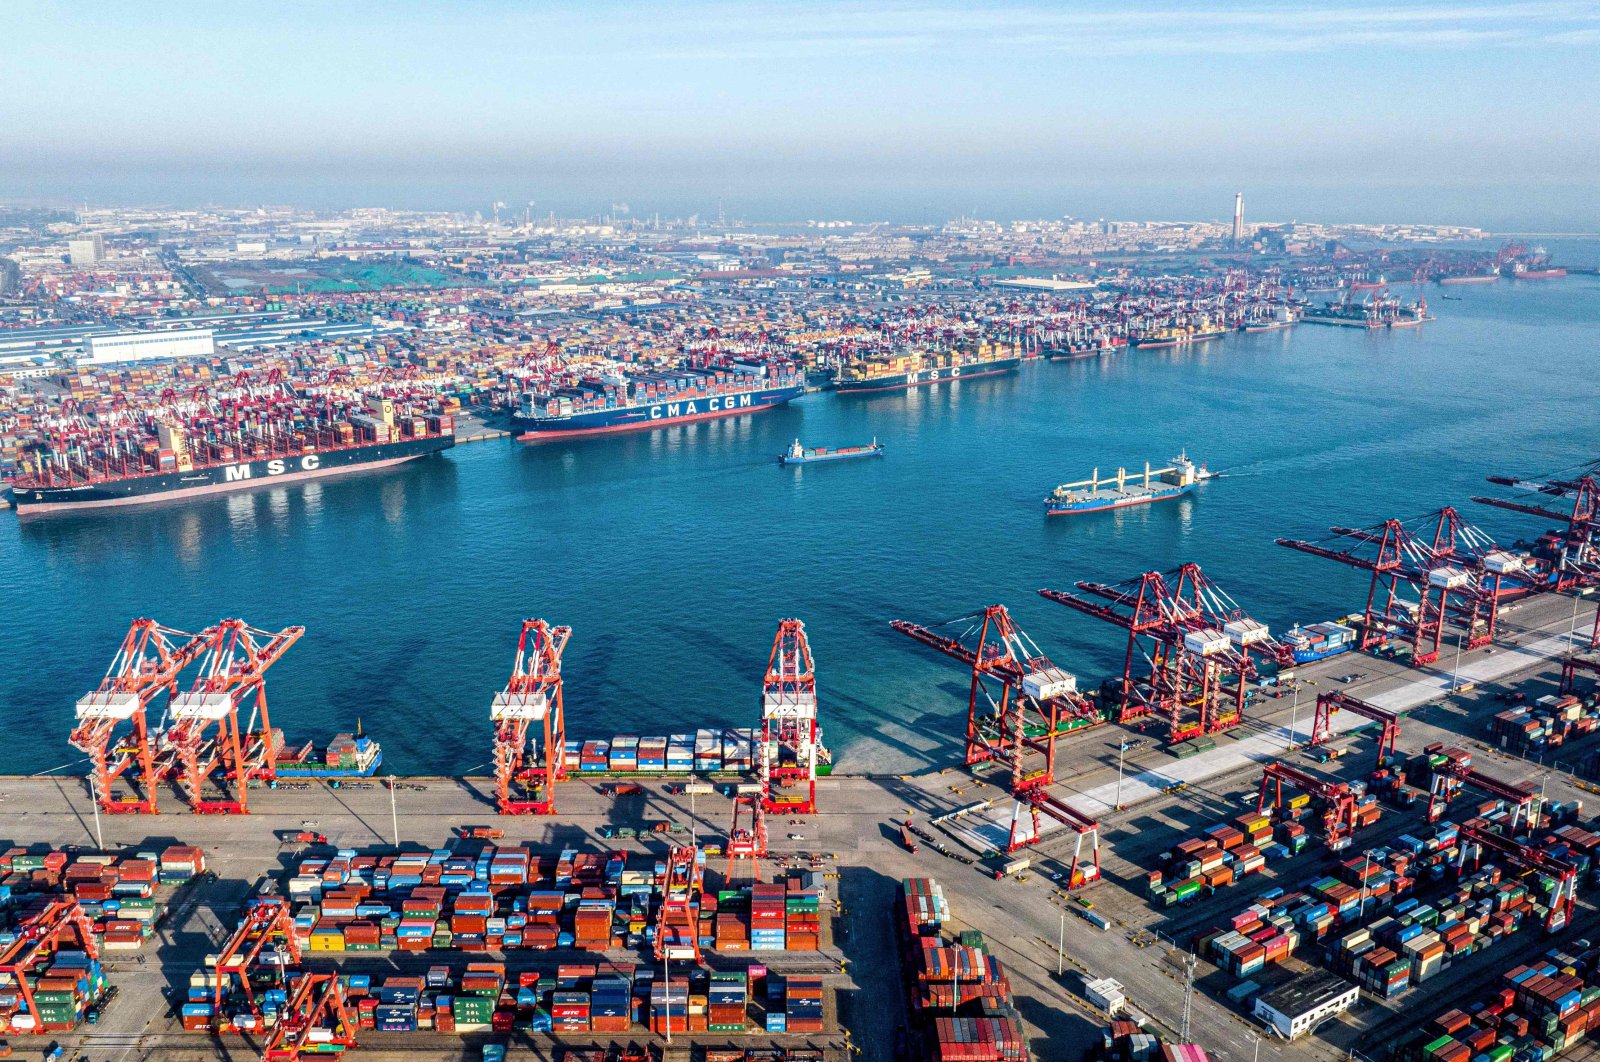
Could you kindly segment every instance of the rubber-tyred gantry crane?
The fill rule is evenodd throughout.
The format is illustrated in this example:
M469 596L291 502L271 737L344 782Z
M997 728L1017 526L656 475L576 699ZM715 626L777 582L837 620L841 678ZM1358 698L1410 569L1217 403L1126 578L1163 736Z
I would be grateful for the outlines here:
M147 709L158 696L176 691L179 674L195 657L204 643L190 634L168 629L149 619L135 619L98 688L78 699L75 708L76 723L68 740L73 747L89 755L93 793L103 812L157 814L156 752L151 741ZM139 794L121 798L113 790L117 778L135 767ZM132 730L119 740L118 731L127 723Z
M1471 786L1511 805L1511 817L1507 825L1513 837L1533 828L1537 822L1540 798L1537 792L1528 786L1505 782L1473 769L1471 752L1460 748L1436 743L1426 747L1423 753L1431 759L1437 758L1442 761L1430 767L1429 798L1426 819L1430 823L1439 821L1450 801L1458 796L1462 786Z
M814 668L804 624L799 619L783 619L778 627L763 683L760 747L757 753L761 788L760 802L764 811L773 814L812 814L816 812L816 784L819 756L823 754Z
M1129 722L1154 713L1166 717L1172 743L1229 729L1242 723L1249 682L1258 672L1258 659L1290 666L1293 652L1272 638L1267 626L1254 620L1195 563L1187 563L1168 573L1150 571L1115 586L1081 580L1075 587L1084 594L1048 589L1038 591L1043 597L1123 628L1128 634L1123 675L1107 685L1107 695L1116 703L1119 722Z
M1285 808L1284 791L1285 786L1297 789L1320 801L1323 805L1322 826L1325 842L1330 850L1338 851L1348 847L1355 828L1356 797L1353 790L1344 783L1326 780L1281 762L1273 762L1266 765L1260 785L1257 813L1264 812L1269 804L1268 795L1272 796L1270 803L1275 810Z
M222 1014L225 1000L237 987L250 1014L260 1018L264 1012L250 976L262 954L270 949L276 967L281 971L287 966L299 966L303 953L294 931L293 916L288 901L280 897L266 897L251 901L242 921L221 948L212 957L214 1014Z
M1557 932L1566 926L1570 920L1575 901L1578 871L1573 865L1542 850L1468 823L1460 826L1458 848L1458 869L1462 871L1476 870L1484 848L1494 852L1529 875L1535 875L1550 879L1554 884L1549 897L1549 912L1545 925L1547 932Z
M699 940L697 907L703 884L703 865L698 847L678 845L669 851L662 880L662 899L657 912L654 956L658 961L685 960L700 964L702 955Z
M40 971L63 947L83 951L92 959L97 959L99 951L91 920L75 899L57 897L46 900L40 907L24 915L11 940L0 949L0 979L11 986L21 1004L19 1012L33 1017L33 1028L19 1028L13 1016L12 1032L51 1033L69 1030L72 1024L48 1024L42 1021L35 993L35 982Z
M768 831L761 797L757 795L736 795L733 802L732 821L726 846L727 864L726 880L730 883L745 877L753 881L761 881L759 860L767 855L768 847ZM741 867L746 873L740 877Z
M200 672L191 688L172 697L167 712L171 722L160 738L164 765L187 797L193 812L247 814L249 782L275 779L275 763L282 736L271 728L265 688L265 673L304 634L304 627L292 626L276 633L255 629L239 619L227 619L200 633ZM208 797L207 782L215 783L222 797ZM247 722L239 714L248 705L251 714Z
M1378 749L1380 765L1386 755L1393 756L1396 751L1396 743L1400 733L1400 717L1395 713L1340 691L1330 691L1319 695L1316 702L1315 715L1310 736L1307 742L1308 748L1319 745L1333 738L1332 717L1342 710L1380 724L1381 729L1378 738Z
M1367 528L1332 527L1333 538L1322 543L1278 538L1277 544L1372 573L1358 647L1367 651L1397 640L1410 646L1413 666L1426 666L1439 658L1448 622L1460 628L1463 648L1471 650L1493 642L1500 601L1530 591L1524 558L1495 546L1491 537L1463 520L1455 509L1446 506L1409 523L1393 518Z
M262 1062L297 1062L303 1054L324 1054L357 1047L356 1035L359 1025L357 1009L351 1005L337 973L296 973L288 1001L262 1050Z
M1011 618L1003 605L990 605L981 612L930 628L897 619L891 627L968 665L971 671L965 741L967 767L993 760L1010 769L1009 790L1013 796L1022 796L1031 788L1053 783L1056 741L1060 733L1073 727L1098 723L1103 719L1093 704L1078 694L1075 676L1053 664Z
M506 688L495 696L490 710L495 729L493 753L499 813L503 814L555 814L555 783L566 778L562 654L571 635L570 626L551 626L542 619L524 620L512 673ZM529 756L529 737L536 725L542 729L537 747Z

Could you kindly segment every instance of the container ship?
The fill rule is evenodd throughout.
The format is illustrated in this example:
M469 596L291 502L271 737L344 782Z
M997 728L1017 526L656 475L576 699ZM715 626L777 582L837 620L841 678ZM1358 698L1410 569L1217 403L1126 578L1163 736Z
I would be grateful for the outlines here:
M383 764L382 748L377 741L362 734L359 725L355 734L338 734L320 750L312 742L295 749L281 748L274 765L274 772L278 778L371 778Z
M1228 333L1225 327L1204 325L1197 327L1166 327L1153 330L1130 340L1130 344L1137 349L1153 349L1193 344L1222 338Z
M1433 319L1428 315L1426 302L1420 299L1413 304L1404 304L1394 298L1376 298L1359 303L1351 302L1329 303L1320 308L1308 309L1301 319L1307 323L1369 329L1412 327Z
M884 446L874 438L870 444L858 446L843 447L831 450L824 448L806 449L797 438L785 453L779 456L778 461L779 465L794 465L883 456Z
M1215 476L1180 453L1167 468L1153 469L1146 463L1143 473L1129 473L1120 467L1114 477L1100 478L1096 469L1089 480L1059 485L1044 501L1046 515L1075 515L1146 504L1173 499L1190 493L1201 483Z
M749 728L725 728L652 736L619 734L607 739L567 739L564 746L564 759L567 772L589 775L639 775L748 774L754 770L757 732ZM817 774L826 776L832 772L831 753L819 746Z
M1302 627L1297 625L1285 633L1280 640L1292 650L1294 662L1298 664L1310 663L1349 651L1356 646L1356 630L1340 623L1324 622Z
M869 393L952 382L1014 372L1021 364L1021 356L1015 346L982 342L971 348L938 352L909 351L891 355L876 355L844 365L835 376L836 391L850 393Z
M1053 361L1074 360L1115 354L1127 348L1128 340L1122 336L1112 337L1107 336L1079 342L1062 343L1044 350L1044 358Z
M570 385L522 393L512 425L521 441L532 443L641 430L769 410L799 397L805 389L805 374L795 365L733 360L719 365L687 366L661 371L626 371L621 368L580 378Z
M147 503L281 484L387 467L440 452L455 444L453 420L449 415L399 416L392 401L385 398L367 413L329 417L296 413L264 417L236 424L212 422L179 423L176 418L157 420L150 431L119 429L30 454L12 483L12 500L20 515Z

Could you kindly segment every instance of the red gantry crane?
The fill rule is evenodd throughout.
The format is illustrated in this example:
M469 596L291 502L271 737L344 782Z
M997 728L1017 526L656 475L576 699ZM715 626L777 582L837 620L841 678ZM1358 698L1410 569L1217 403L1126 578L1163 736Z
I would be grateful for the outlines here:
M1061 732L1103 721L1094 705L1078 694L1075 676L1053 664L1011 618L1003 605L990 605L981 612L929 628L898 619L891 624L894 629L971 667L965 742L967 767L994 760L1009 769L1011 795L1021 796L1034 786L1050 784L1054 778L1056 740ZM957 634L942 633L960 625Z
M1505 782L1473 769L1471 752L1457 747L1435 743L1424 748L1424 756L1441 761L1430 767L1429 798L1426 820L1431 823L1439 821L1450 801L1459 795L1462 786L1471 786L1509 804L1512 809L1509 830L1513 837L1533 828L1538 817L1540 799L1538 793L1529 786Z
M8 943L0 947L0 980L9 985L21 1006L10 1018L11 1032L43 1034L69 1031L72 1023L46 1023L42 1019L35 993L38 975L62 948L82 951L92 960L97 959L99 950L93 930L93 924L76 899L56 897L46 900L36 909L24 915ZM17 1020L24 1014L32 1018L32 1027L26 1027Z
M1286 785L1305 793L1320 801L1323 806L1322 828L1325 842L1331 851L1340 851L1349 846L1356 823L1356 798L1353 790L1345 783L1328 781L1281 762L1273 762L1266 765L1260 785L1257 813L1264 812L1269 804L1268 795L1272 794L1271 807L1280 811L1286 807L1284 789Z
M654 955L658 961L677 960L691 961L697 965L701 962L697 908L703 882L703 864L697 847L678 845L668 852L665 872L662 876L662 899L657 913Z
M1577 474L1558 473L1533 482L1500 476L1491 476L1488 481L1525 492L1517 498L1474 497L1472 501L1527 515L1537 516L1564 525L1541 536L1533 547L1534 558L1547 582L1547 589L1583 593L1600 584L1600 468L1594 462L1577 470ZM1589 645L1600 648L1600 610L1597 610ZM1571 509L1552 507L1570 500Z
M512 673L506 688L494 697L490 714L494 725L494 761L499 813L506 814L555 814L555 782L565 779L565 738L561 657L572 632L569 626L551 626L542 619L524 620ZM530 731L536 725L542 727L542 741L530 756L528 745Z
M299 972L295 975L289 999L263 1048L261 1062L297 1062L303 1054L337 1053L357 1046L358 1012L346 995L338 973Z
M1475 871L1485 849L1497 854L1527 874L1549 879L1553 882L1545 927L1548 932L1557 932L1566 926L1570 920L1575 902L1578 872L1573 865L1540 849L1465 823L1459 830L1458 871Z
M733 803L732 822L726 847L727 863L726 881L736 881L741 865L745 866L749 880L761 881L759 860L767 855L768 847L768 835L762 799L756 795L736 795Z
M803 622L797 619L781 620L763 683L760 746L758 754L761 787L760 808L767 813L806 815L816 813L816 782L819 757L827 755L821 744L816 684L811 653Z
M151 619L135 619L98 688L78 699L75 709L76 723L69 738L70 744L90 757L93 794L103 812L157 814L157 786L156 753L152 746L147 715L150 704L162 694L175 692L179 674L195 657L204 643L191 635L163 627ZM136 766L139 795L119 798L114 791L114 780ZM123 723L131 724L131 733L118 740L117 733Z
M1254 620L1195 564L1189 562L1168 573L1150 572L1116 585L1079 581L1075 587L1088 597L1068 591L1040 589L1043 597L1123 628L1128 634L1123 675L1107 685L1107 693L1116 703L1119 722L1129 722L1154 713L1167 718L1171 743L1229 729L1242 723L1249 682L1259 671L1258 659L1286 666L1294 663L1291 650L1273 639L1267 626Z
M282 736L271 728L265 689L265 672L304 634L304 627L294 626L275 633L252 628L240 619L226 619L200 633L201 670L192 688L171 698L167 713L172 721L162 735L163 764L187 797L193 812L248 814L248 789L252 780L271 781L275 776L275 763ZM223 794L220 799L207 796L207 781L213 781ZM251 713L247 723L239 714L248 705Z
M251 901L240 924L220 949L211 956L214 1013L222 1015L224 1000L237 988L242 995L249 1013L260 1019L264 1013L251 976L263 953L270 951L273 963L280 971L289 966L298 967L302 958L302 950L294 931L293 916L288 901L280 897L267 897Z
M1358 647L1367 651L1398 640L1410 646L1413 666L1425 666L1438 660L1447 624L1452 622L1461 630L1462 648L1470 650L1493 642L1500 601L1530 591L1526 580L1517 578L1525 569L1524 558L1497 547L1485 533L1464 521L1455 509L1447 507L1408 523L1393 518L1367 528L1332 527L1333 538L1321 543L1278 538L1277 544L1372 573Z
M1315 747L1333 738L1332 717L1342 710L1380 724L1381 730L1377 740L1380 766L1386 755L1394 756L1400 729L1399 716L1393 712L1339 691L1332 691L1318 695L1314 720L1307 747Z

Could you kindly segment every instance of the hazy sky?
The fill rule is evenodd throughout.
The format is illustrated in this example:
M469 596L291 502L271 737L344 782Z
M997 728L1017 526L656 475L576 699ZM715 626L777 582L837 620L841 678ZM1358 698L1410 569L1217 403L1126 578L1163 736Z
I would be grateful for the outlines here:
M622 200L639 212L700 210L761 218L1006 216L1224 217L1242 189L1250 217L1430 221L1590 231L1600 227L1600 3L1435 1L1371 3L1039 3L935 0L856 2L357 2L55 3L6 0L0 7L0 59L8 99L0 115L0 198L88 198L100 202L295 202L318 206L385 205L485 208L495 199L570 213L597 213Z

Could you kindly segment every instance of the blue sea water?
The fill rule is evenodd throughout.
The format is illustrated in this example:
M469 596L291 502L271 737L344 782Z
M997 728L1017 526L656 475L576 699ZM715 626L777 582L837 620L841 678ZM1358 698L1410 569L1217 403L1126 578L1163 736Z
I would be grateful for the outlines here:
M895 617L935 624L1001 601L1046 653L1092 687L1121 659L1116 630L1041 599L1033 591L1085 579L1110 582L1196 560L1254 616L1279 628L1356 609L1366 587L1359 573L1273 545L1274 537L1320 537L1331 523L1357 526L1453 504L1506 540L1535 535L1540 522L1470 503L1490 472L1537 473L1600 457L1600 279L1579 277L1427 292L1440 319L1418 329L1370 334L1309 326L1177 351L1132 352L1114 359L1028 365L1014 376L873 396L811 395L779 411L646 433L538 446L480 443L395 470L138 509L0 521L0 771L38 771L80 759L66 744L74 700L97 683L131 617L147 615L186 631L230 615L264 628L303 624L308 632L268 677L272 722L302 740L364 723L399 772L469 772L488 760L488 702L508 677L521 618L534 615L575 628L565 664L568 729L576 737L755 723L760 678L778 619L805 619L816 655L826 737L848 769L902 770L945 759L958 740L966 687L960 668L888 629ZM1175 503L1083 517L1045 519L1039 500L1058 482L1170 457L1181 448L1228 476ZM781 469L774 458L797 436L810 445L861 444L876 435L888 450L880 459Z

